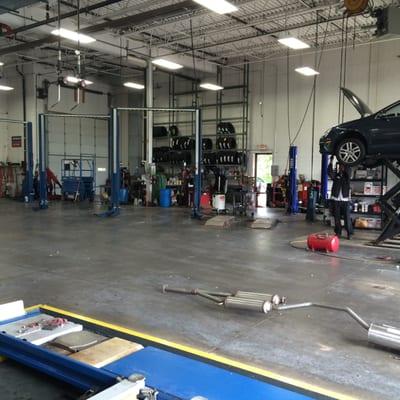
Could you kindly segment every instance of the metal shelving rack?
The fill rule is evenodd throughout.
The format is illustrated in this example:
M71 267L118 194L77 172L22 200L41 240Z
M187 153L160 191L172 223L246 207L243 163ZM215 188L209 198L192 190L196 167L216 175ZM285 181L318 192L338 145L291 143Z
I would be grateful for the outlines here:
M384 187L387 186L387 167L383 165L373 168L366 168L369 169L380 170L380 178L350 178L352 194L351 195L352 199L352 203L359 199L368 199L368 204L370 204L372 199L378 201L381 196L384 195ZM369 212L357 211L352 210L351 214L353 217L378 218L381 220L380 227L372 228L357 228L360 229L381 229L383 225L383 217L384 219L383 210L379 213L373 213ZM375 184L374 186L380 186L380 194L372 194L356 192L354 190L355 185L360 185L364 183L368 183Z
M215 118L202 118L203 132L202 137L213 139L213 151L218 152L216 148L216 139L221 135L217 134L217 128L219 123L224 122L231 122L235 127L236 134L231 135L236 137L237 143L237 147L235 151L242 152L247 156L248 150L249 106L249 65L245 64L240 70L241 76L240 83L233 85L224 85L224 78L223 67L217 67L217 84L225 88L216 92L215 103L200 103L200 94L206 92L198 89L198 81L191 79L191 90L181 91L177 91L177 85L180 80L185 79L189 79L178 74L168 73L169 107L173 108L200 107L204 112L215 107ZM169 112L168 116L168 120L157 122L154 126L168 126L177 125L181 132L178 136L190 136L194 137L195 123L193 119L184 121L178 120L175 112ZM171 147L173 138L169 133L168 136L153 139L154 145L156 147L165 145ZM220 167L226 169L239 168L242 175L246 172L247 162L241 165L226 165L222 164L210 165L206 167ZM241 110L239 116L229 118L224 112L228 107L233 107L238 106ZM233 91L237 91L238 100L224 102L224 96ZM191 96L191 104L179 104L179 98L185 96ZM171 165L171 171L174 172L176 165Z

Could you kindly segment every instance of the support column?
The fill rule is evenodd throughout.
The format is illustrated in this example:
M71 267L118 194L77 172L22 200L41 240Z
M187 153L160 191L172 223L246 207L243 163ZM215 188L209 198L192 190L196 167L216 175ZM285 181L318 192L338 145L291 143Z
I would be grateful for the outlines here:
M119 213L119 203L120 181L120 172L119 149L119 122L118 109L112 109L111 120L111 129L112 133L111 142L111 166L112 170L111 179L111 213L115 214Z
M321 197L323 202L327 199L328 189L328 160L329 156L327 153L323 153L321 157Z
M193 213L193 218L201 218L200 202L201 198L202 182L202 138L201 115L201 110L196 108L195 115L195 169L194 190Z
M146 182L146 203L151 205L152 201L152 184L154 171L153 164L153 111L147 111L146 128L146 173L147 177ZM150 59L146 71L146 108L153 108L153 67Z
M39 203L39 209L48 209L47 190L47 184L46 161L46 143L45 120L45 114L39 114L38 126L39 128L39 192L40 196Z
M31 122L27 122L25 125L26 133L26 178L25 177L26 183L26 191L25 196L28 202L32 202L34 200L33 181L33 167L34 163L33 154L33 127Z
M298 202L297 179L297 146L290 146L289 151L289 195L288 214L298 214Z

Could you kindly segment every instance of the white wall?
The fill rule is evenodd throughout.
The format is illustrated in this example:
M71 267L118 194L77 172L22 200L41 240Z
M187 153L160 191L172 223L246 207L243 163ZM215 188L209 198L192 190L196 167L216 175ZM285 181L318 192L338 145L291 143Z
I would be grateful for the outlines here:
M261 144L267 145L274 155L274 163L279 165L282 174L287 166L287 158L289 144L288 131L286 57L279 60L252 65L251 84L250 148L255 152ZM370 44L348 49L347 58L347 87L363 98L373 111L384 107L400 98L400 40ZM334 50L323 53L317 85L316 115L313 178L320 179L320 158L318 140L324 131L338 123L338 100L340 72L340 50ZM314 65L314 55L290 57L289 92L289 115L291 134L293 138L304 115L313 84L313 79L297 74L294 70L297 66ZM298 172L310 178L311 174L312 122L312 103L302 129L295 143L299 148L298 165ZM345 111L345 122L360 116L346 100Z
M107 93L111 91L110 85L96 82L89 88L104 93L104 95L94 94L86 92L85 102L75 107L74 91L66 88L61 88L61 101L57 103L58 92L56 85L50 85L48 100L37 99L36 92L37 88L42 86L44 78L51 82L57 81L53 69L40 65L28 65L21 69L25 73L26 89L26 120L33 122L33 132L35 165L38 165L38 147L37 115L41 112L46 112L58 114L80 114L109 115L109 107ZM48 162L49 166L59 178L61 173L61 159L69 156L77 157L81 154L87 154L95 159L97 168L101 167L108 168L108 128L107 121L90 119L66 118L49 117L47 129L48 137ZM23 120L22 77L13 69L6 70L4 78L15 89L10 93L0 92L0 98L1 116L12 119ZM24 158L23 149L14 149L10 148L11 136L16 135L24 135L21 126L14 124L7 124L3 130L0 122L0 161L21 162ZM107 177L107 172L96 172L96 185L104 184Z

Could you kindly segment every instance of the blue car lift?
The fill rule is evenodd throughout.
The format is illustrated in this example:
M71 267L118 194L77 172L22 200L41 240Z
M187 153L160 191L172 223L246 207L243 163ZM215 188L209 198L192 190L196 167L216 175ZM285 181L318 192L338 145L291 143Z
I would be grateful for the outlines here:
M109 120L111 116L107 115L76 114L50 114L40 113L38 116L38 137L39 141L38 145L39 157L39 209L43 210L48 208L47 187L47 153L47 145L48 141L46 129L46 122L49 117L56 118L83 118L96 119ZM113 146L112 151L114 152L115 150L118 156L118 147ZM109 129L110 134L112 129ZM118 138L117 143L118 145Z
M17 120L2 118L0 118L0 122L5 122L3 123L22 125L24 129L25 151L25 177L23 191L24 197L26 202L33 202L34 198L33 181L33 170L34 166L33 149L32 123L28 121Z
M196 108L191 109L177 108L134 107L121 107L112 109L109 140L110 155L109 160L109 166L111 185L111 204L109 210L101 216L109 216L118 215L120 211L120 172L119 147L120 129L119 116L120 112L171 112L190 113L195 115L195 174L194 183L195 181L193 208L192 216L196 218L201 218L200 206L202 179L202 140L201 117L201 110Z
M237 399L270 400L352 399L345 395L309 384L233 360L139 332L68 312L49 306L42 305L31 308L28 314L18 320L42 313L64 318L83 325L85 329L107 336L119 337L145 345L143 349L124 357L101 368L97 368L32 344L4 333L0 333L0 354L66 383L83 392L95 394L117 384L121 379L125 380L134 375L143 375L146 380L146 386L158 391L157 400L190 400L197 396L211 400L233 400ZM1 325L12 321L4 321Z
M297 176L297 146L290 146L289 151L289 196L288 208L287 212L292 215L297 214L299 210L298 199Z

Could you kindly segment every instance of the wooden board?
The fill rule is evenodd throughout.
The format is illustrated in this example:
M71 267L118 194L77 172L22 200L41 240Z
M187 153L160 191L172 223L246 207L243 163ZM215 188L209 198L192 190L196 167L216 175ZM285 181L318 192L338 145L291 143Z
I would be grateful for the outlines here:
M205 226L208 227L224 228L228 228L232 226L235 220L235 217L231 216L223 215L218 215L206 221Z
M106 365L130 354L143 349L143 346L139 344L119 338L112 338L108 340L73 354L70 357L81 362L91 365L97 368L100 368Z

